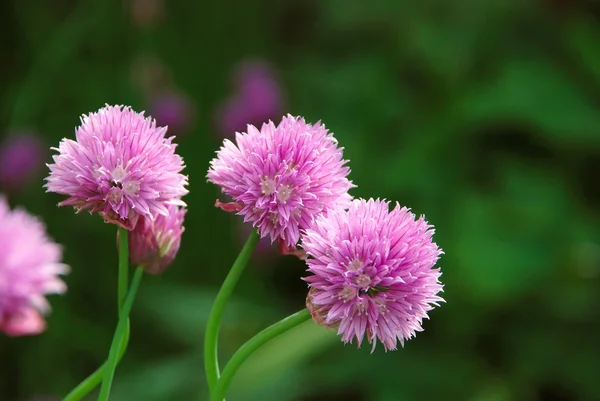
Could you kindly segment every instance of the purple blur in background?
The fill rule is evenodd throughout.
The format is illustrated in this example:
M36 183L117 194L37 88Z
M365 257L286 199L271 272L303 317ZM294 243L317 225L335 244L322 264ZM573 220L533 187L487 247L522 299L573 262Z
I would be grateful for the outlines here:
M229 137L235 133L245 131L248 123L260 128L263 123L280 118L284 108L282 90L274 70L268 63L261 61L247 61L241 63L236 70L234 78L234 92L222 105L217 111L217 126L222 135Z
M31 133L25 132L13 134L4 140L0 146L0 189L7 192L17 191L26 187L36 176L40 172L45 160L44 159L45 148L37 136Z
M150 115L157 121L157 125L162 126L168 126L168 133L177 135L188 132L192 123L192 114L193 108L191 102L185 95L174 92L167 92L155 96L150 103L149 110Z

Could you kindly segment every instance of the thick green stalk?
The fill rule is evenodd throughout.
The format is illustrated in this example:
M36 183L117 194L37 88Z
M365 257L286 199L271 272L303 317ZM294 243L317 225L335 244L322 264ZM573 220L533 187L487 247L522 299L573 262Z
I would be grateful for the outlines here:
M134 274L131 287L125 299L121 313L109 352L106 369L104 369L104 373L98 401L108 401L111 388L112 382L119 358L118 357L121 340L129 324L128 318L131 311L134 299L142 277L144 273L143 267L138 267Z
M210 399L212 401L223 401L230 384L237 371L248 358L258 349L272 339L298 325L310 319L311 315L306 308L268 327L256 335L244 344L232 357L225 367L220 378L215 387Z
M253 251L260 238L257 232L253 232L249 237L246 243L231 268L215 300L208 319L205 336L204 349L204 356L205 372L209 389L211 393L219 378L218 349L218 336L221 319L227 302L231 296L234 288L242 273L249 261Z

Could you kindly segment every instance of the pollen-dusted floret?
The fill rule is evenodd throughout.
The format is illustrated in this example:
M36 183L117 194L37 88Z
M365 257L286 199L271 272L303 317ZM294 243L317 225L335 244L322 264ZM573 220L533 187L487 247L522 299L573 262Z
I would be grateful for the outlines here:
M6 200L0 195L0 331L12 336L33 335L43 332L46 326L43 315L49 311L50 307L45 297L46 294L66 292L66 284L57 276L67 273L68 267L61 263L62 251L61 247L48 238L44 225L36 218L21 209L10 210Z
M397 205L391 212L387 201L358 199L353 201L348 210L337 209L317 218L312 227L304 231L301 245L308 255L308 271L312 274L305 278L310 288L307 298L307 306L316 322L323 326L336 329L345 343L351 343L355 338L359 347L365 336L374 349L377 341L381 342L386 350L396 350L398 340L401 345L421 330L422 320L428 317L427 312L444 300L437 295L444 288L438 280L442 272L434 267L442 252L432 240L433 230L423 217L415 220L415 215L406 208Z
M187 177L181 174L184 167L182 158L175 153L176 144L172 143L173 137L165 138L167 128L157 127L154 120L134 111L130 107L108 106L81 118L81 126L76 129L76 140L64 139L60 142L57 155L53 156L54 163L48 165L50 171L46 185L47 191L69 196L59 206L74 206L77 211L99 212L106 221L132 230L140 217L155 219L158 215L168 216L168 205L186 206L180 198L186 194Z
M347 191L354 186L347 178L350 171L343 157L343 148L338 147L337 141L321 123L308 124L301 118L288 115L277 126L271 121L260 129L248 124L247 133L237 133L235 143L227 139L211 163L208 173L208 180L220 186L223 192L233 198L235 206L226 206L228 210L236 210L245 220L257 227L261 237L270 237L272 241L278 241L282 247L295 247L299 239L301 230L309 227L315 217L333 208L347 208L352 198Z

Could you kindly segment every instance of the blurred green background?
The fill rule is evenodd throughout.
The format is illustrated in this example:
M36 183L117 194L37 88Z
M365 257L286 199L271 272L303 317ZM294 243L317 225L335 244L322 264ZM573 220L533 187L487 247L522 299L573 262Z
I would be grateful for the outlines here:
M423 400L516 401L600 400L600 180L600 2L593 0L344 1L340 0L188 1L132 0L53 1L15 0L1 4L0 125L4 139L23 130L36 131L45 148L56 146L62 137L72 137L80 115L110 104L130 104L136 111L148 110L151 95L167 89L187 98L189 126L176 135L190 181L185 234L178 258L162 276L145 276L133 312L131 346L118 371L112 400L206 400L202 356L203 331L213 297L243 243L240 219L212 207L219 190L204 180L208 164L222 141L215 112L234 92L236 67L248 59L269 62L281 91L281 111L322 121L334 132L350 161L355 196L388 198L424 214L436 228L436 242L446 251L440 261L447 303L431 312L422 332L395 353L343 345L333 333L309 321L261 350L238 375L226 400L230 401L279 400L286 401L419 401ZM44 166L30 182L8 194L11 205L22 205L46 221L50 235L65 247L64 261L72 267L66 296L50 296L53 308L47 332L35 338L0 338L0 401L32 400L34 396L62 396L104 361L116 322L116 265L115 228L96 217L55 206L62 198L43 190ZM227 309L220 340L223 362L248 338L267 325L305 306L304 264L292 257L280 257L267 247L255 256ZM51 152L47 149L43 162L51 162Z

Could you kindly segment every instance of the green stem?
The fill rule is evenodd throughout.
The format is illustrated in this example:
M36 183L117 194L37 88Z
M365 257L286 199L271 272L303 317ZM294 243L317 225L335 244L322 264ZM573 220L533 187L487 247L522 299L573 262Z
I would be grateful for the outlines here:
M108 401L113 378L119 360L118 356L121 340L125 333L128 323L128 318L131 311L134 299L142 277L144 273L143 267L138 267L134 274L131 287L125 299L121 313L109 352L106 369L104 369L104 373L98 401Z
M123 228L119 227L118 232L119 253L118 274L118 304L119 318L121 318L123 306L127 295L128 285L129 254L128 241L128 231ZM62 401L77 401L81 399L97 387L102 380L109 366L108 360L83 381L74 388ZM127 319L125 330L122 337L118 337L118 343L117 364L119 363L127 349L130 333L130 329L129 320Z
M211 393L216 384L220 374L219 372L218 353L217 347L219 327L225 306L232 294L233 290L243 271L249 261L253 251L260 238L257 232L253 232L249 237L246 243L231 268L223 284L216 297L208 319L205 336L204 349L204 356L205 372L209 389Z
M128 231L121 227L118 228L119 240L119 253L118 276L118 299L119 317L128 291L129 248L128 243Z
M99 385L103 377L105 369L107 369L108 363L106 362L101 366L65 396L62 401L79 401ZM129 320L124 335L119 347L118 360L119 362L121 360L126 351L129 339L130 331Z
M272 339L289 330L310 319L311 315L307 309L303 309L268 327L256 335L244 344L232 357L223 370L221 378L219 379L211 396L211 401L223 401L230 384L236 373L245 361L258 349Z

